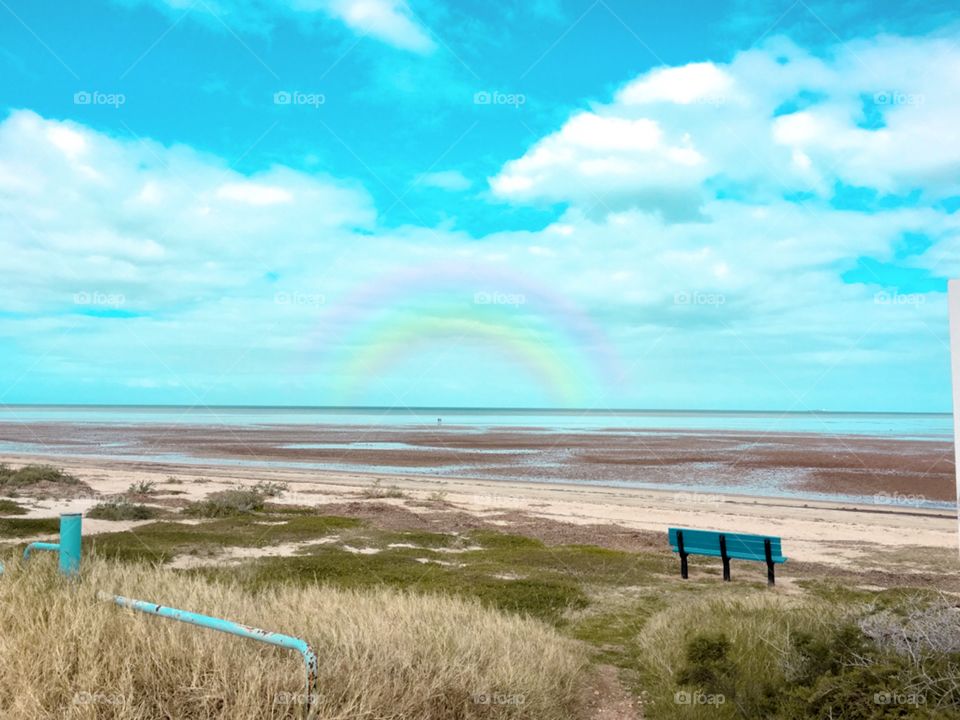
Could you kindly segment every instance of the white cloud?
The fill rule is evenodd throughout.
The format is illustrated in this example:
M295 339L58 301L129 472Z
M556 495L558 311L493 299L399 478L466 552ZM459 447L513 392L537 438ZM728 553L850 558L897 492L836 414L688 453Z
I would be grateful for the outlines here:
M256 206L262 206L291 203L294 199L293 195L285 188L250 182L234 182L221 185L216 191L216 197Z
M221 28L225 25L247 32L265 32L280 18L297 19L309 24L320 15L336 19L358 34L371 37L398 48L418 53L427 53L434 49L435 45L428 32L413 16L405 0L207 0L199 4L187 0L114 0L124 4L151 4L178 18L186 14L210 20L212 27Z
M630 119L585 112L574 116L558 132L544 138L522 157L508 163L490 182L494 194L517 200L571 201L571 194L584 205L613 210L638 200L656 204L675 215L687 217L696 211L695 204L691 204L689 189L697 186L709 175L709 167L687 134L668 133L658 122L646 118Z
M946 39L881 37L851 42L820 58L781 38L735 56L729 64L701 63L653 70L624 85L612 102L572 116L556 131L536 142L522 157L506 163L489 182L495 195L517 202L568 202L577 206L616 210L626 206L656 210L673 219L693 219L715 189L732 186L752 199L772 199L791 192L812 192L827 198L837 182L874 188L883 193L905 194L921 187L928 198L936 199L960 193L960 130L954 119L960 115L960 48Z
M75 293L89 291L125 295L127 309L157 308L175 299L215 293L268 271L299 266L303 256L321 237L333 246L357 227L369 227L375 219L370 198L362 191L331 180L279 167L247 177L231 169L219 158L209 157L180 146L166 147L154 142L118 140L74 123L48 120L28 111L16 111L0 124L0 265L4 276L22 278L0 288L0 305L9 310L33 311L70 304Z
M734 78L723 69L710 62L700 62L678 67L660 68L652 71L623 87L617 94L617 100L625 105L637 105L660 102L670 102L684 105L696 102L719 102L727 100L734 85Z
M433 50L435 46L428 33L412 18L408 7L403 0L333 0L329 3L325 3L328 12L342 20L346 25L358 33L370 35L399 48L421 53ZM295 5L306 6L314 4L306 0L298 0Z

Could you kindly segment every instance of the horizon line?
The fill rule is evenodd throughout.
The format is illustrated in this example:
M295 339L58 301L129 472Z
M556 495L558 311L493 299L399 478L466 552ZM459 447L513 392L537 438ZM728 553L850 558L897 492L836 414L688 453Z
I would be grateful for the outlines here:
M896 415L952 415L952 411L920 410L788 410L770 409L664 408L595 408L516 406L443 406L437 405L417 406L341 405L281 405L158 403L153 404L133 403L0 403L0 409L7 408L147 408L229 410L249 409L262 410L326 410L355 411L393 411L409 413L420 411L461 411L570 413L593 414L658 413L723 413L805 415L828 414Z

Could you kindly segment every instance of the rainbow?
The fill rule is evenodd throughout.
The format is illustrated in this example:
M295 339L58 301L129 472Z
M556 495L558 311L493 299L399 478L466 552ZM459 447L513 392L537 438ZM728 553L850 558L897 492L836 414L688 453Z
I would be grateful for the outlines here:
M554 406L573 407L588 401L591 388L607 396L623 384L626 373L606 337L586 315L563 296L523 276L496 267L446 262L392 272L327 303L323 320L309 340L308 355L312 363L319 352L323 372L336 379L331 404L351 404L371 378L378 377L403 360L430 347L469 343L502 355L535 379Z

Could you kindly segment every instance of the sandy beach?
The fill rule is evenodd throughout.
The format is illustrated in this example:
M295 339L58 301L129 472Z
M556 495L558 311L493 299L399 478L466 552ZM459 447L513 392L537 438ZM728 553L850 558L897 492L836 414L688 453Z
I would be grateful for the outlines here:
M83 511L107 497L123 494L132 483L153 481L163 489L158 501L175 508L217 491L266 480L288 483L290 489L277 503L323 507L353 503L378 478L401 489L408 498L380 500L428 519L453 509L498 526L548 523L565 541L590 543L628 549L633 545L665 544L666 528L676 526L771 534L783 537L785 553L795 563L809 563L859 572L921 573L956 562L956 514L946 510L931 510L905 505L876 506L853 503L790 500L693 491L662 491L563 484L401 476L275 468L271 469L161 463L96 458L66 459L8 455L0 457L0 461L14 465L49 459L84 481L93 490L78 497L37 500L30 511L30 517L49 517L65 511ZM136 528L137 522L87 521L87 533ZM182 482L172 486L167 481L171 476ZM443 503L428 502L442 497Z

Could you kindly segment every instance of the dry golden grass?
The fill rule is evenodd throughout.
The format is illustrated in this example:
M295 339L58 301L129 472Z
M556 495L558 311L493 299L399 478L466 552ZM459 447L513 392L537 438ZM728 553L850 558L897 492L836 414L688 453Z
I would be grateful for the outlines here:
M305 688L303 663L298 653L124 609L96 599L100 590L225 618L308 639L320 655L317 701L321 720L440 720L477 718L551 720L574 718L586 661L577 646L540 622L502 614L465 600L381 590L352 592L326 588L281 586L254 596L232 585L218 584L148 566L86 561L81 580L73 584L55 575L53 556L40 555L26 568L14 557L5 558L7 570L0 580L0 718L99 718L114 720L253 720L301 717Z

